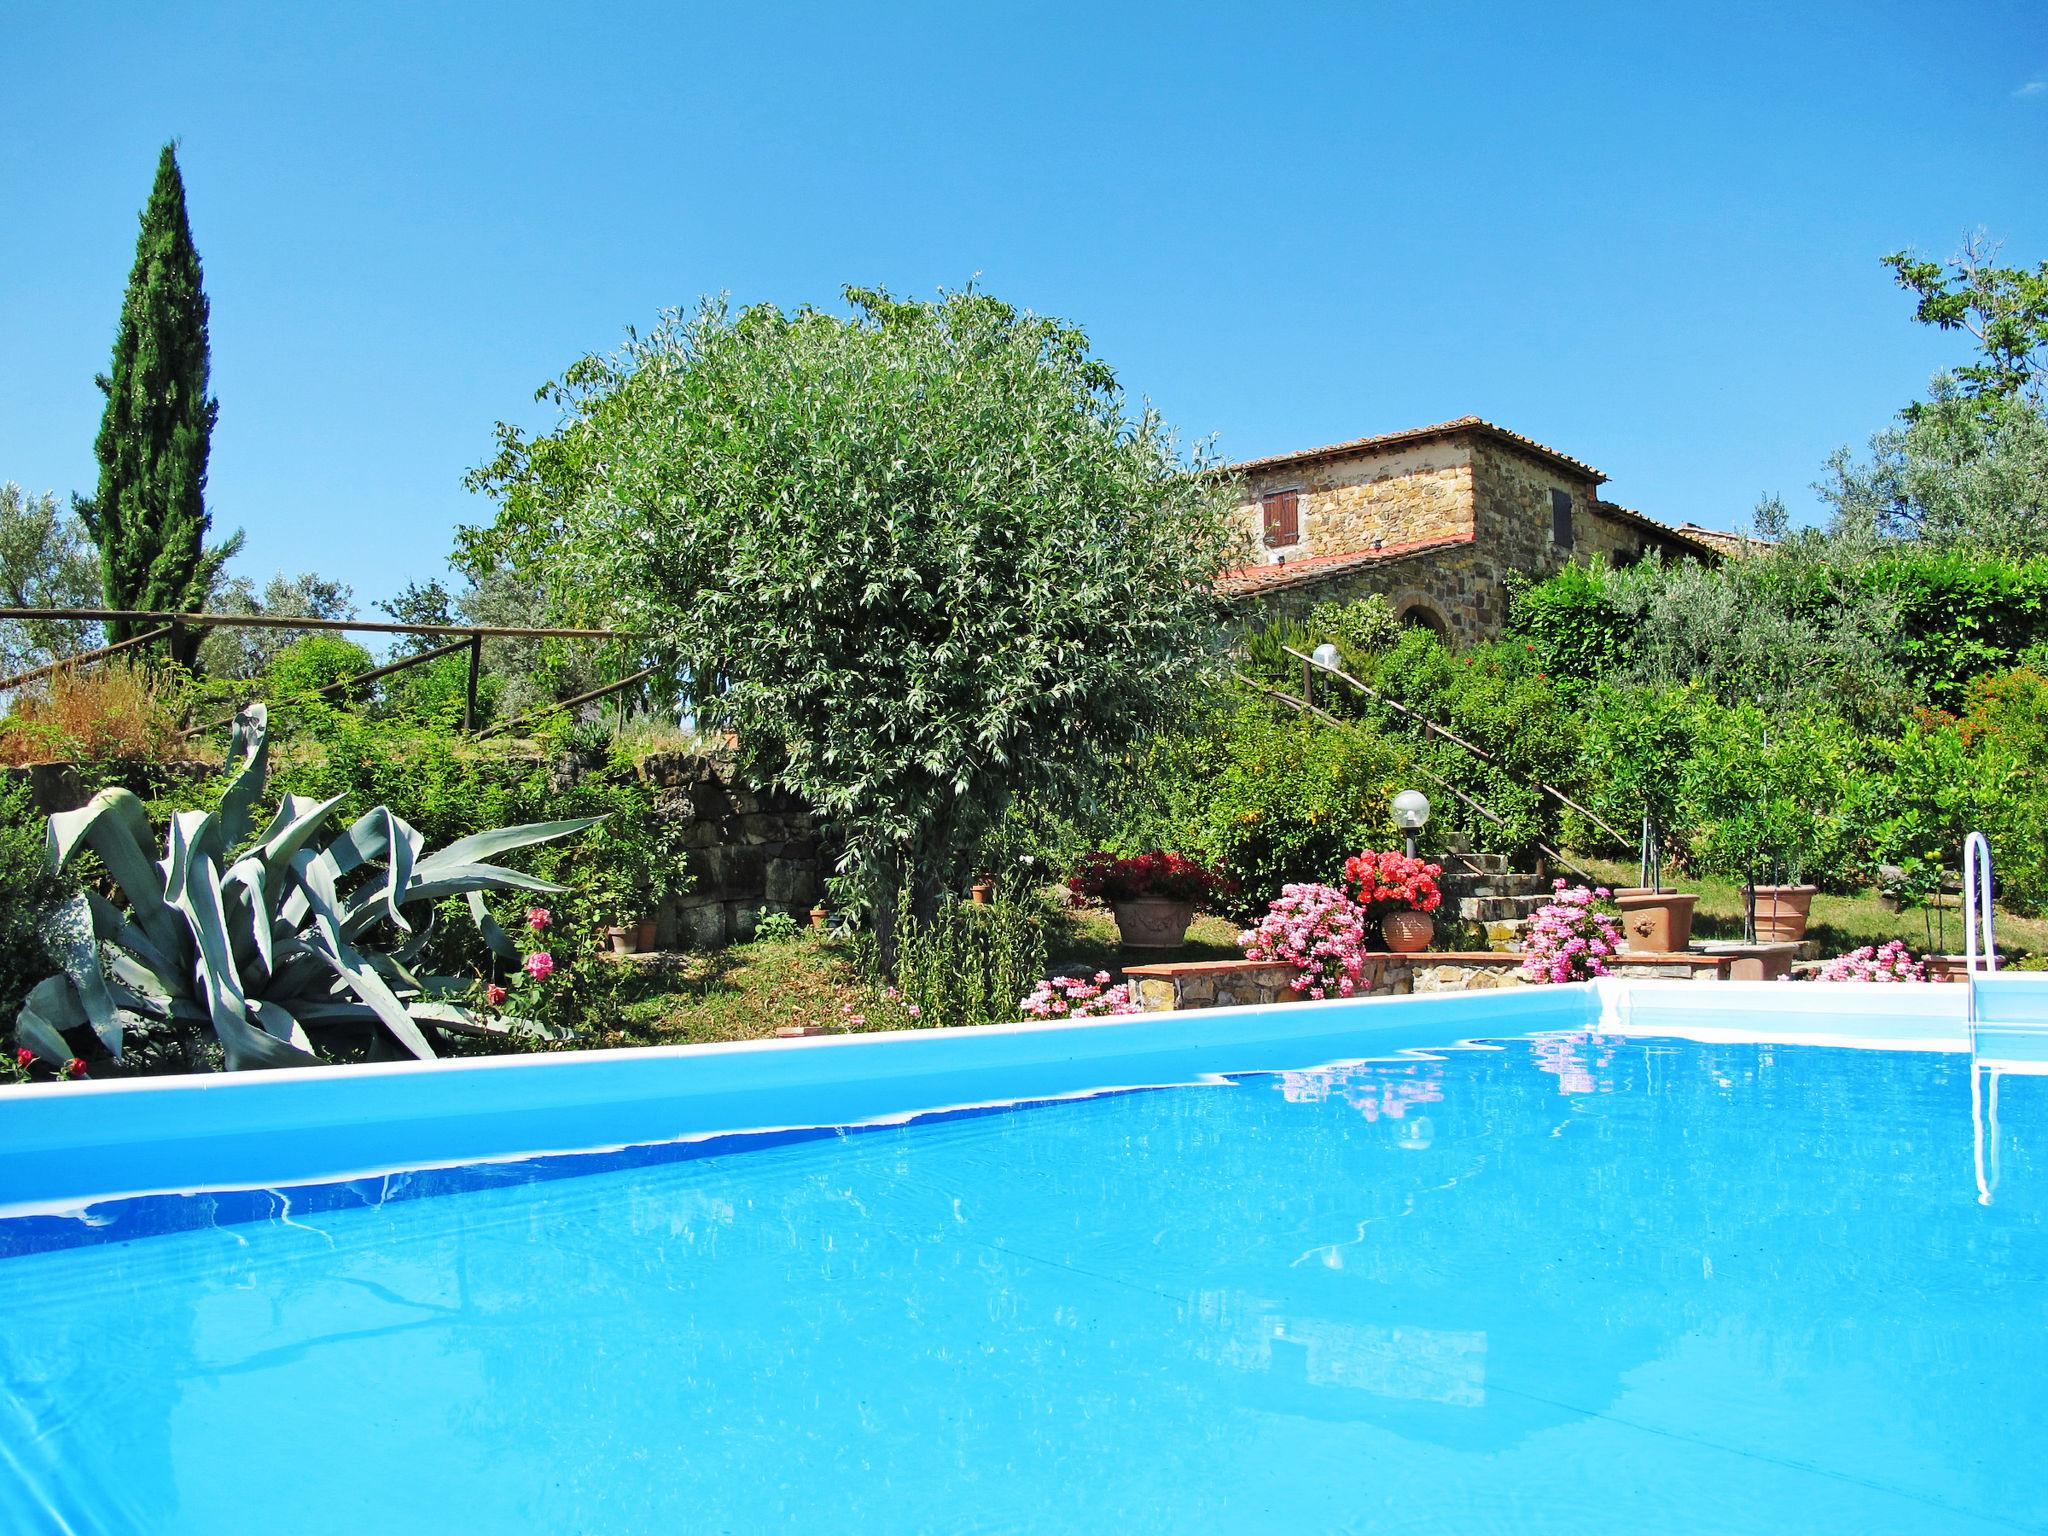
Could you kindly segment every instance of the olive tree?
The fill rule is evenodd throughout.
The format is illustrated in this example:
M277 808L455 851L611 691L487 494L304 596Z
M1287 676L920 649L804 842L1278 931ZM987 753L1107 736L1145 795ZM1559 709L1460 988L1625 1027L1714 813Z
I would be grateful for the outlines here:
M557 431L532 439L501 425L499 456L472 479L501 502L496 523L465 535L465 559L508 563L539 578L565 619L630 627L668 667L704 724L737 733L743 768L810 801L840 840L840 896L884 915L907 886L919 911L971 866L979 840L1018 796L1061 803L1177 706L1217 650L1216 573L1244 554L1229 486L1196 457L1188 460L1152 409L1134 410L1079 330L970 291L925 304L849 288L850 314L705 303L608 356L586 358L542 393L564 411Z

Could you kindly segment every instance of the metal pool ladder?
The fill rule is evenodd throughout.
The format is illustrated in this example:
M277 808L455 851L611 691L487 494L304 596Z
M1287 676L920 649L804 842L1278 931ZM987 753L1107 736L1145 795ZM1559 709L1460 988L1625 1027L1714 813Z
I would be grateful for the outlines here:
M1992 895L1992 857L1988 841L1981 832L1973 831L1965 838L1963 853L1965 967L1968 977L1996 972L1997 966Z

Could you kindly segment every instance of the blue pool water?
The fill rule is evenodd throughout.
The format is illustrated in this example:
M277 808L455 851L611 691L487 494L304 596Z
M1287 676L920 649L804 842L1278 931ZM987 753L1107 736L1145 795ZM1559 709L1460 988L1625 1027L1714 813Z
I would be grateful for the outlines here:
M2047 1077L2006 1077L1988 1135L1997 1181L1985 1203L1968 1055L1554 1034L1340 1068L1266 1074L829 1134L661 1150L487 1168L244 1201L163 1197L95 1215L103 1242L61 1218L0 1225L0 1529L103 1532L1255 1531L1968 1533L2048 1530Z

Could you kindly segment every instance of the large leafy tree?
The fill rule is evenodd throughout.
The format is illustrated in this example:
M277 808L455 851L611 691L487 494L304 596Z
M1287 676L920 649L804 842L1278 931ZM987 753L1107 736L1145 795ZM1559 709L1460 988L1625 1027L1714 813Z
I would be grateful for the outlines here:
M70 608L90 606L96 594L98 572L95 552L80 523L63 509L54 493L25 494L19 484L0 483L0 605L21 608ZM10 674L92 645L98 627L62 621L0 620L0 674Z
M190 611L202 608L222 568L242 542L239 532L217 547L206 545L210 522L205 503L210 438L219 407L209 395L208 308L174 145L162 149L153 190L143 211L135 259L122 306L110 373L96 380L108 399L95 447L100 469L96 495L78 508L99 547L103 594L109 608ZM173 659L190 664L201 636L189 632L180 634ZM133 623L118 620L108 626L111 639L125 639L137 631Z
M970 291L919 304L850 288L851 315L706 304L606 358L586 358L548 392L565 408L560 430L535 440L501 426L501 453L474 481L501 500L497 523L468 537L465 559L502 561L540 577L563 618L630 626L670 662L705 723L737 732L746 767L817 805L843 839L843 893L886 910L907 884L921 909L973 864L980 839L1018 796L1059 804L1176 705L1211 653L1218 613L1211 580L1236 552L1228 487L1183 459L1153 411L1131 412L1113 376L1076 329Z
M2033 271L1998 265L1999 247L1980 234L1972 236L1947 263L1932 262L1902 250L1883 258L1901 287L1917 296L1915 319L1945 330L1964 330L1978 342L1979 358L1952 370L1961 392L1994 412L2007 401L2022 400L2038 411L2048 404L2048 260Z

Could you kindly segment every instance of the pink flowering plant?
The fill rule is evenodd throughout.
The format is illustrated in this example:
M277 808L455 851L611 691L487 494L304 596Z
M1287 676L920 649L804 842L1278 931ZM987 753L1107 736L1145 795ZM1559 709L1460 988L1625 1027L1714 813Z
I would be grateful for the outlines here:
M1617 916L1599 905L1612 895L1606 887L1569 886L1563 878L1553 881L1554 897L1534 913L1523 935L1523 963L1519 971L1524 980L1533 983L1562 983L1609 975L1608 961L1620 951L1622 938Z
M1925 961L1913 953L1902 940L1895 939L1878 946L1862 946L1827 962L1815 976L1815 980L1833 982L1866 982L1887 983L1924 982L1929 979Z
M1312 999L1352 996L1362 975L1367 942L1366 912L1342 890L1322 884L1289 884L1256 926L1239 934L1237 942L1250 960L1291 964L1298 972L1290 987Z
M1112 984L1109 972L1099 971L1092 977L1055 976L1040 982L1032 992L1020 1000L1019 1007L1024 1017L1035 1019L1062 1019L1125 1015L1140 1012L1142 1007L1132 998L1127 984Z

